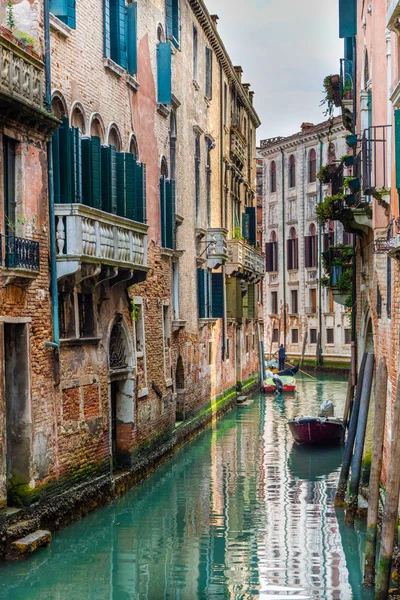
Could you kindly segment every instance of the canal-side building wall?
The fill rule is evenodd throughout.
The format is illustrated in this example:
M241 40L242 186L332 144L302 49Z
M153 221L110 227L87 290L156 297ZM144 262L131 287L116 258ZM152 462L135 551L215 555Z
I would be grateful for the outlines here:
M274 355L281 343L285 345L288 355L297 358L301 356L306 336L305 357L309 359L317 359L318 337L321 333L322 358L328 361L348 363L350 355L351 327L348 309L333 302L332 292L318 282L325 275L320 256L332 244L350 243L340 223L331 221L323 230L320 239L316 211L317 204L332 191L329 184L321 184L317 176L320 167L328 162L340 164L340 158L346 153L345 132L341 119L337 117L332 122L326 121L320 124L303 123L301 131L291 136L262 140L259 152L263 158L264 194L264 226L263 231L266 256L266 274L264 286L265 351L267 356Z

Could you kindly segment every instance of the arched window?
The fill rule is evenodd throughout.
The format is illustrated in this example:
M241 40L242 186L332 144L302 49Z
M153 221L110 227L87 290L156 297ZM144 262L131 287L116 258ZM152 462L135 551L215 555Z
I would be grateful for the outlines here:
M294 188L296 184L296 166L294 154L289 157L289 188Z
M176 117L176 113L172 109L170 119L169 143L170 159L171 179L176 181L176 144L177 132Z
M86 131L86 128L85 117L83 109L78 103L73 109L71 115L71 126L76 128L79 129L81 135L85 135Z
M100 115L96 115L92 117L90 125L90 133L91 137L98 137L102 143L104 140L104 126L101 119Z
M136 137L133 133L131 136L129 147L129 152L133 155L135 160L138 161L139 159L139 155L137 141Z
M195 196L196 218L198 224L200 220L200 169L201 159L200 140L200 136L197 134L195 134L195 148L194 164L195 186Z
M275 161L272 161L270 167L270 191L271 193L275 193L276 191L276 165Z
M64 97L58 92L53 95L51 106L52 104L52 111L57 118L61 120L62 118L66 118L68 113L67 110L66 103Z
M276 232L272 230L270 238L270 242L266 243L266 272L276 272L278 269L278 244Z
M110 128L108 138L108 144L109 146L113 146L117 152L121 151L122 142L121 141L121 137L118 129L116 125L112 125Z
M315 149L311 149L309 153L309 167L308 172L309 170L309 183L313 183L316 182L316 153Z
M298 241L296 231L294 227L291 227L289 234L289 238L287 241L287 266L288 270L298 270Z
M309 235L305 237L305 268L315 268L317 265L317 259L318 245L317 232L315 224L311 224L309 230Z

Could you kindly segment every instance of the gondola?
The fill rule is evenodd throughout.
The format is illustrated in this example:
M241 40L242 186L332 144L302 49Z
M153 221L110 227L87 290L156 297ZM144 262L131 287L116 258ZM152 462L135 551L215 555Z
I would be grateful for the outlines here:
M282 382L283 386L281 393L292 392L296 391L296 381L294 377L284 376L280 378ZM273 393L277 392L276 384L272 378L264 380L263 388L265 393Z
M299 364L291 366L290 366L283 370L278 372L278 376L290 376L292 377L296 375L299 369Z
M305 416L295 418L288 421L289 427L295 441L299 444L326 446L338 445L344 442L345 434L345 426L343 419L331 417L315 417Z

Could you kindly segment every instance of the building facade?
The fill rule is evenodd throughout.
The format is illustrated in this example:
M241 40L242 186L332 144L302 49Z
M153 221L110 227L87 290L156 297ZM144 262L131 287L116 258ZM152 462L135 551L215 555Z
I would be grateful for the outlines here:
M335 244L348 244L352 241L340 223L330 221L322 230L318 224L316 208L319 202L330 193L332 185L319 179L321 166L327 163L336 165L346 150L344 136L345 130L340 118L317 125L303 123L300 132L288 137L262 140L259 152L263 158L263 196L263 231L266 256L266 275L264 286L265 352L268 357L276 352L280 344L284 344L290 356L298 358L303 354L308 359L328 360L347 362L350 356L351 328L348 308L335 302L332 290L324 285L326 276L322 254Z
M231 398L257 381L259 368L259 341L263 335L258 318L259 285L264 275L264 258L257 240L256 187L256 129L260 124L249 85L242 82L242 68L233 66L217 30L217 22L201 0L146 1L127 3L90 0L82 3L50 2L51 112L43 107L44 67L38 57L24 58L37 66L40 87L33 113L44 129L33 145L14 147L21 135L3 118L6 140L3 145L3 164L17 154L27 154L21 167L26 183L27 208L22 221L14 220L26 237L40 243L40 265L29 279L29 287L16 287L16 275L8 262L2 268L6 298L0 309L3 337L1 352L20 335L21 326L31 333L31 339L19 342L9 359L2 358L6 382L0 405L0 504L8 507L56 497L62 489L73 495L77 485L94 490L94 484L115 493L114 473L137 472L172 447L196 416L205 419ZM26 427L21 435L26 442L16 460L30 466L21 486L11 493L14 477L5 471L14 447L7 408L16 393L6 376L30 347L25 372L32 371L32 385L24 381L26 392L21 414ZM46 17L39 2L3 10L2 19L11 26L0 31L2 51L28 35L38 55L43 55ZM12 185L2 169L9 205L24 206L23 186ZM51 301L51 259L55 259L58 296ZM50 219L54 219L56 247L52 254L48 233ZM54 197L54 215L48 210L48 196ZM39 189L32 207L32 183ZM4 234L10 236L6 214Z

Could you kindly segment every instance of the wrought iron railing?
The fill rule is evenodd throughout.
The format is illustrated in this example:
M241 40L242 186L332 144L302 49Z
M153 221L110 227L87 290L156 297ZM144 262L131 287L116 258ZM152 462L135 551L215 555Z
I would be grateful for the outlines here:
M342 100L345 99L352 99L353 93L353 61L350 59L341 58L340 61L340 84L341 96Z
M332 188L332 195L336 195L342 193L343 183L344 179L343 172L344 167L341 163L337 168L333 177L332 178L331 182Z
M40 261L39 242L29 239L13 236L0 234L0 264L9 269L17 269L17 268L35 271L39 271L40 267Z
M362 141L362 163L363 189L366 194L370 194L377 189L383 189L389 187L388 154L391 136L391 125L381 125L377 126L372 126L364 130Z

